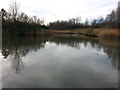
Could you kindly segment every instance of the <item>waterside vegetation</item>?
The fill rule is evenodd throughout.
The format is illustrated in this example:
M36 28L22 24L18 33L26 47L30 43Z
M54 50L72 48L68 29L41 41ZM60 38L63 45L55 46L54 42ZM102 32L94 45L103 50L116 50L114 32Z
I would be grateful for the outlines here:
M10 4L9 12L2 8L0 12L0 14L2 18L2 32L3 36L10 35L24 36L29 35L35 36L42 35L46 35L61 34L65 34L82 35L92 37L96 37L109 38L116 39L119 37L120 37L119 33L120 23L120 3L118 3L118 7L115 9L110 12L112 13L107 14L105 18L102 17L102 16L95 19L91 20L86 19L85 22L81 22L82 18L80 17L73 18L66 20L60 20L53 22L51 22L46 25L45 25L44 21L45 22L43 18L41 19L36 16L29 16L23 12L19 12L19 4L18 4L15 2L14 2Z

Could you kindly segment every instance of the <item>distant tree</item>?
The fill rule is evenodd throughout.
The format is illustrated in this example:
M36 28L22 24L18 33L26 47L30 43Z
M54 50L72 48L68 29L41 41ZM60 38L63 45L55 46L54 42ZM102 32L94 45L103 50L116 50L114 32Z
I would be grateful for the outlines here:
M98 18L98 23L103 23L104 22L104 18L102 16Z
M89 22L87 18L84 23L84 26L88 26L89 24Z
M77 24L81 23L81 17L76 17L75 20L76 25Z
M29 18L24 12L20 13L19 12L17 19L17 21L23 22L27 23Z
M91 24L92 27L95 28L97 24L97 20L95 19L94 19Z
M10 13L12 16L14 23L16 21L19 10L19 6L21 5L17 4L17 2L12 2L10 5L9 9Z
M2 8L0 12L1 12L2 17L2 21L3 19L4 21L7 14L6 10Z
M118 27L120 30L120 1L118 2L117 15Z
M110 22L115 22L116 20L116 14L115 10L112 10L112 11L109 15Z

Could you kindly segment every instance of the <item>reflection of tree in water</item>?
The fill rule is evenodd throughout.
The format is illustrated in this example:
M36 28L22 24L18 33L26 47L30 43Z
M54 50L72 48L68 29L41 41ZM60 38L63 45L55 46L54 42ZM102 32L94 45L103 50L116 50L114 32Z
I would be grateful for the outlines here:
M21 72L24 68L23 62L22 61L22 57L19 53L16 47L16 50L14 54L10 56L9 61L10 59L12 64L11 65L13 69L16 73L21 73Z
M82 44L86 47L91 47L93 49L97 50L99 53L100 50L104 50L103 51L108 57L111 61L113 66L116 68L118 68L118 64L119 60L118 57L119 59L118 52L118 45L115 46L117 47L113 47L111 44L113 43L111 41L110 44L112 46L109 46L104 43L101 44L99 41L99 40L94 39L90 38L92 39L88 38L82 38L78 37L80 38L72 37L56 37L58 36L54 37L51 39L50 38L50 42L53 42L59 45L61 44L64 45L71 46L69 47L80 49L80 48Z
M48 36L43 36L45 37L31 37L15 38L3 38L2 47L3 45L2 49L2 53L6 59L9 57L12 63L12 66L16 73L17 73L21 72L24 68L23 62L22 61L22 57L26 56L30 51L36 51L42 48L44 48L46 41L52 42L58 45L66 45L66 46L78 49L80 49L80 48L82 44L86 47L91 47L93 49L98 50L96 51L103 50L105 52L108 57L112 62L112 65L117 68L118 66L118 48L106 45L102 43L102 45L99 41L99 40L92 39L88 38L84 38L68 37L52 36L46 37Z
M112 62L112 64L113 66L118 68L119 58L118 53L118 49L116 48L117 49L113 48L105 48L103 49L104 51L108 56L108 57Z
M28 38L26 37L22 38L18 37L20 38L5 38L1 41L3 41L2 44L3 45L2 49L2 53L5 59L7 59L11 61L11 66L16 73L21 73L21 72L24 68L23 62L22 59L24 57L31 51L36 51L41 48L44 48L45 40L40 38L36 39L38 38Z
M75 49L80 49L82 43L80 42L82 41L73 37L58 37L56 36L50 39L49 40L49 41L57 44L58 45L67 45L68 47L77 48Z
M7 59L7 58L9 55L9 51L5 49L2 49L2 53L5 59Z

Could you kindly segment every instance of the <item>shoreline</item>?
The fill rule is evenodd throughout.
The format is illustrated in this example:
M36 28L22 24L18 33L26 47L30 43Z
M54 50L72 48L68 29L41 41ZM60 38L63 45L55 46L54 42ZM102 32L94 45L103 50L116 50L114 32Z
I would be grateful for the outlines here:
M119 30L115 29L101 29L103 28L99 29L93 29L90 28L86 29L82 29L68 30L38 30L34 32L30 31L26 33L25 33L22 35L20 34L22 33L12 34L14 36L34 36L49 35L57 35L55 34L62 35L67 35L65 34L76 36L74 35L86 36L87 37L98 38L113 39L118 39L120 37ZM12 35L10 33L2 32L3 37L6 36L10 36Z

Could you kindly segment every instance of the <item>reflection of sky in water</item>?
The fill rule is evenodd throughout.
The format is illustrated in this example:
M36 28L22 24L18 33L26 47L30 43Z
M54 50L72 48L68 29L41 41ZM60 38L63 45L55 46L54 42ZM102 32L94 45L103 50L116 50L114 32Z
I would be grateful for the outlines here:
M89 43L85 48L84 44L80 44L80 49L72 48L65 45L57 45L54 43L46 42L45 47L35 52L31 52L23 58L24 68L24 69L21 74L16 74L13 72L6 78L4 79L3 83L3 87L25 87L23 88L30 87L64 87L82 87L80 88L89 87L87 88L93 87L95 88L96 87L100 88L105 87L117 87L118 80L117 71L111 64L110 60L108 59L106 55L101 48L101 50L96 50L96 48L92 48ZM10 64L9 66L10 61L7 62L7 64L5 60L2 64L7 65L4 69L3 71L3 75L10 71Z

